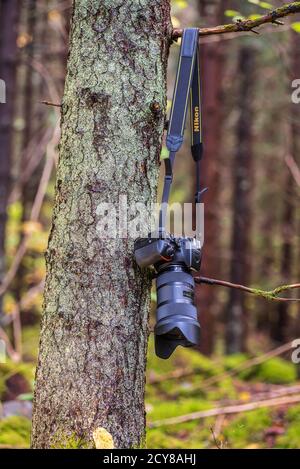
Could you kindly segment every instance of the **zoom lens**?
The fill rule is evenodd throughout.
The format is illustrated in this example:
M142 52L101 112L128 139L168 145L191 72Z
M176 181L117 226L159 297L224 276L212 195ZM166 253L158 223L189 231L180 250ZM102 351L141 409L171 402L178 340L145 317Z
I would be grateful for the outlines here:
M158 356L165 359L169 357L178 345L189 347L198 344L200 339L200 326L197 319L197 311L194 302L194 290L195 286L193 278L189 271L182 265L177 265L172 264L163 266L162 270L158 271L156 282L157 292L157 309L156 313L157 321L154 332L155 334L155 349Z

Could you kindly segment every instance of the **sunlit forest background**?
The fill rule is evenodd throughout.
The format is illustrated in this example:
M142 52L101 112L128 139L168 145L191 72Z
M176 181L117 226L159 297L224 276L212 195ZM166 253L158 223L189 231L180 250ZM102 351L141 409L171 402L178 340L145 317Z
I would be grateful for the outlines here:
M205 152L202 167L202 183L209 188L203 199L205 206L205 249L201 275L256 288L258 294L247 294L235 288L207 285L198 286L196 295L202 329L201 350L178 349L168 362L155 358L152 337L150 335L146 404L148 424L147 447L152 448L300 448L300 393L299 366L291 361L291 341L300 337L300 302L274 301L259 290L271 291L278 286L298 283L300 275L300 216L299 205L300 183L300 105L292 102L292 81L300 77L300 15L284 18L284 24L263 26L258 32L205 36L200 40ZM71 15L71 0L0 0L0 78L6 81L7 104L0 104L0 338L6 345L7 361L0 364L0 447L29 447L35 365L37 357L45 271L44 257L51 223L60 135L60 113L68 55L68 39ZM256 0L172 0L172 21L175 28L191 26L213 26L261 15L283 3L278 0L267 2ZM187 202L194 199L194 167L187 138L176 162L172 201ZM172 45L169 64L168 97L170 107L180 40ZM281 293L283 297L296 299L300 292L295 289ZM162 158L166 156L166 147L162 148ZM153 294L153 314L155 309L155 298Z

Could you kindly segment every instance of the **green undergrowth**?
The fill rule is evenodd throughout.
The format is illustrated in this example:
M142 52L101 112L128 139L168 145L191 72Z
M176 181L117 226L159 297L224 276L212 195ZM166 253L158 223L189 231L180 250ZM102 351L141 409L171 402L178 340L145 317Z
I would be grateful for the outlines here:
M291 362L289 362L279 357L274 357L260 364L247 368L236 373L236 375L239 379L246 380L251 380L274 384L289 384L295 382L297 379L297 367ZM239 367L249 359L246 354L236 354L224 358L223 362L224 364L225 370L231 371L237 367Z
M256 448L254 447L262 448L266 446L266 442L264 440L264 436L265 430L272 424L272 418L270 409L266 408L258 409L241 414L233 418L231 422L225 427L222 434L224 443L227 447L236 449L250 447Z
M236 369L252 358L243 353L226 357L220 356L208 358L191 349L178 348L168 361L156 357L152 341L150 341L147 374L146 397L147 422L149 427L159 421L197 413L213 408L252 401L257 387L263 383L273 385L287 385L297 382L297 368L289 361L276 357L255 366L249 367L241 371ZM283 429L270 444L277 448L300 448L300 405L280 408L264 408L238 414L226 415L219 419L215 417L190 419L183 423L159 423L158 427L148 428L147 435L147 448L215 448L219 446L226 448L266 448L270 443L267 431L275 425ZM22 399L32 395L37 342L37 328L24 328L24 352L25 362L17 364L10 361L0 365L0 390L1 400ZM29 447L30 422L27 418L14 416L0 420L0 447ZM72 448L83 448L87 445L77 437L63 438L53 442L53 447ZM176 378L171 379L175 371L180 373Z
M291 449L300 447L300 405L296 405L290 408L289 408L286 414L286 426L285 433L278 438L276 442L276 448L287 448Z
M296 367L292 362L288 362L280 358L276 357L263 363L256 368L253 369L252 372L256 380L268 383L279 384L289 384L295 382L297 379L297 371ZM249 376L251 377L251 372Z
M11 448L28 448L30 444L30 436L31 424L30 420L24 417L18 416L13 416L0 420L0 448L10 447Z
M232 376L228 375L252 357L245 354L238 354L226 357L208 358L203 356L194 350L178 348L169 360L162 360L156 357L154 353L153 342L149 346L148 376L146 394L148 431L147 436L147 448L214 448L218 445L225 448L268 448L269 441L266 435L267 429L271 427L276 419L276 409L262 408L242 413L224 416L221 430L216 438L213 433L217 418L213 417L193 420L182 423L160 423L157 428L151 428L151 424L156 423L163 420L191 414L220 406L226 406L234 402L245 403L252 400L251 389L255 389L256 383L288 385L297 382L297 367L290 362L278 357L273 358L261 364L250 367L243 370L234 372ZM294 406L289 409L285 433L274 440L274 447L300 447L300 407ZM180 369L181 373L174 379L168 379L174 371Z

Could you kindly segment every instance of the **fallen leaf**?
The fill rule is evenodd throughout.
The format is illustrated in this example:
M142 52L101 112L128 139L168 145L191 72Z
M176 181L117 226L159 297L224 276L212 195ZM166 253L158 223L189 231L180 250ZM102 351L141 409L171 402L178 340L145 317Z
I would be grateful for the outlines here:
M93 438L95 443L96 449L114 449L114 444L112 435L104 428L103 427L99 427L93 431Z

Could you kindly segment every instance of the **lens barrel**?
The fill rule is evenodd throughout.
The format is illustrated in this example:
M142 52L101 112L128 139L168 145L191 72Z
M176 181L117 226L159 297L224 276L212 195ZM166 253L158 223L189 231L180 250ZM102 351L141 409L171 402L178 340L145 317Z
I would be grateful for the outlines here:
M157 321L154 332L155 334L155 349L158 356L165 359L169 357L178 345L189 347L198 344L200 339L200 326L197 319L197 310L194 304L194 292L195 284L192 276L189 270L183 265L173 263L168 265L164 265L158 272L156 280L157 294L157 309L156 313Z

